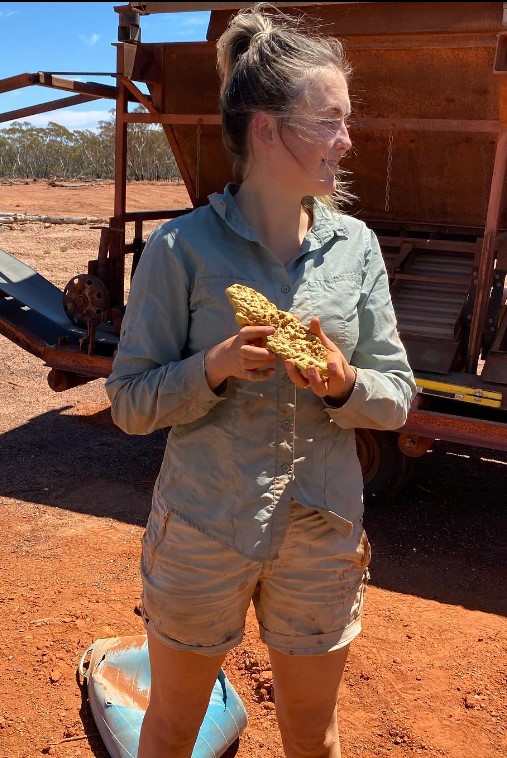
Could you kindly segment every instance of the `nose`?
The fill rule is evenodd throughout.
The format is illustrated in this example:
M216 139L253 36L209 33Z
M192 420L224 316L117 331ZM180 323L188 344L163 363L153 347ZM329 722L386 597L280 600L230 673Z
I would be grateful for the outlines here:
M352 147L352 142L350 138L347 126L342 122L340 129L336 135L336 142L345 153L349 151Z

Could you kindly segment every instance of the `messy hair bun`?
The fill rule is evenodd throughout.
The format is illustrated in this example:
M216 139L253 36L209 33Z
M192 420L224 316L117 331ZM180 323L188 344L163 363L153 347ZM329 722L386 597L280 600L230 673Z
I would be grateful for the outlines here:
M231 77L235 65L239 58L247 52L251 44L270 34L274 30L274 25L270 17L260 11L260 3L251 10L239 12L230 22L226 30L217 41L217 66L221 82L221 95Z
M253 115L261 110L283 119L287 118L305 95L308 87L322 69L334 66L348 79L350 67L345 57L341 43L332 37L323 37L317 33L302 31L302 19L293 18L279 11L268 3L258 3L252 7L242 10L232 17L227 28L217 41L217 67L221 82L220 95L223 141L232 158L234 175L237 180L242 180L248 163L250 123Z

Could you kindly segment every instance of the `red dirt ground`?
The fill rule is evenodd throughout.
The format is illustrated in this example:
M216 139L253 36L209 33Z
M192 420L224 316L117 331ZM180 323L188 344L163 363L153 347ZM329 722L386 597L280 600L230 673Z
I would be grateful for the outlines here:
M76 667L85 648L98 637L143 633L142 622L134 612L140 593L139 571L140 540L150 507L150 492L164 452L162 432L141 438L129 437L112 425L102 380L57 395L48 388L45 365L0 335L0 605L3 613L0 631L0 758L32 758L45 754L68 758L107 757L85 698L76 681ZM439 442L419 461L407 490L387 506L366 512L366 525L374 551L362 634L351 648L339 704L343 758L394 757L499 758L507 754L507 706L505 552L505 494L507 490L507 454ZM99 231L87 225L14 224L0 226L0 247L24 260L61 288L97 255ZM251 721L237 748L237 758L283 758L269 686L259 681L259 674L269 669L266 650L258 640L254 616L249 614L245 640L227 659L224 668L245 703ZM86 187L50 187L44 182L0 185L0 211L48 215L108 217L112 215L113 187L109 182ZM138 183L128 186L130 209L184 207L189 203L183 185Z

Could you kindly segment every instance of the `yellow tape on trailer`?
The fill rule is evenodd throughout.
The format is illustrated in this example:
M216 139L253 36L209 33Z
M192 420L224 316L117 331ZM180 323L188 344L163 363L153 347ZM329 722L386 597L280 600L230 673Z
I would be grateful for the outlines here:
M500 408L502 400L502 393L470 387L429 380L416 377L416 381L417 391L422 394L427 394L448 399L496 408Z

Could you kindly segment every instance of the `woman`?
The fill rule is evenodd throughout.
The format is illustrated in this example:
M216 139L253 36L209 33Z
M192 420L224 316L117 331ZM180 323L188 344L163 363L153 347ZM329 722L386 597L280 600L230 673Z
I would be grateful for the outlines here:
M363 223L334 209L344 193L337 176L339 162L351 146L346 124L350 109L347 63L338 41L304 34L288 17L265 11L261 5L237 14L218 42L223 134L239 182L210 197L210 204L160 226L150 237L134 277L119 347L107 385L114 421L130 435L171 427L142 547L143 610L148 636L152 676L151 698L141 733L139 758L189 758L215 681L226 653L241 641L246 611L252 599L272 665L277 717L287 758L339 758L340 750L336 712L337 695L350 643L359 632L370 548L362 524L362 476L356 452L354 428L395 429L404 424L414 391L413 377L397 333L384 264L375 236ZM273 327L238 326L224 290L234 282L258 289L281 309L295 312L328 347L328 380L310 368L305 378L290 361L278 359L264 345Z

